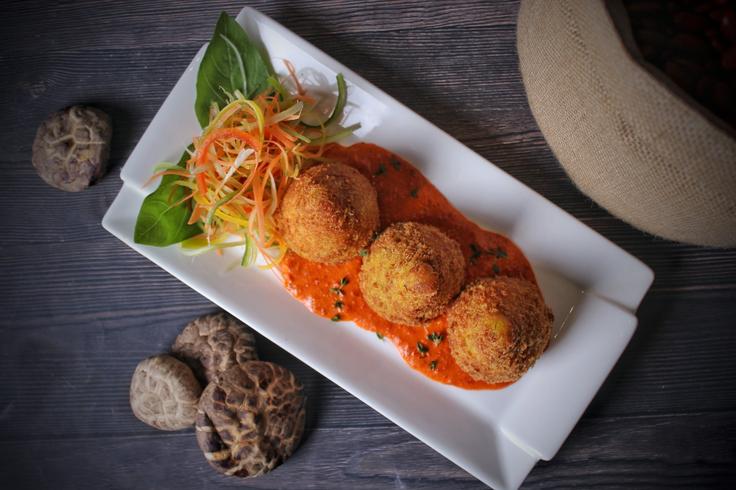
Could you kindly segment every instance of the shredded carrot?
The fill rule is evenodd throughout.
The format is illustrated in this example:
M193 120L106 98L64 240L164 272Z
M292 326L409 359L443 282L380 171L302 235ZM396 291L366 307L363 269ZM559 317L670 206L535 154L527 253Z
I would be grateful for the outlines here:
M188 224L193 224L198 222L201 217L203 209L201 206L195 206L189 219Z
M212 244L228 234L251 236L254 245L270 266L277 263L278 258L271 255L268 250L273 247L284 248L274 222L274 212L289 183L305 160L301 153L309 154L319 149L299 138L309 129L298 124L301 108L297 99L286 101L277 96L261 94L252 100L236 99L216 115L201 137L194 141L194 158L189 162L187 170L195 178L197 186L193 196L196 203L191 219L202 224L207 241Z
M294 82L298 95L304 95L306 92L300 83L293 65L289 60L284 60L284 64L288 71Z
M192 211L188 224L199 223L203 230L203 234L193 238L188 248L210 246L220 251L230 236L238 236L246 246L244 258L253 256L253 249L258 251L269 268L277 264L286 249L277 229L274 216L288 186L308 160L322 157L327 130L323 128L313 128L300 123L304 104L313 103L315 99L306 93L298 79L293 65L286 60L286 66L298 93L286 97L274 91L261 93L252 99L246 99L238 92L231 97L228 104L212 116L209 124L200 136L193 139L194 152L184 168L168 168L154 173L150 180L169 175L180 178L175 183L192 191L176 204L191 200Z
M207 194L207 185L205 179L205 175L202 173L196 175L196 177L198 188L200 194L205 195Z
M182 177L188 177L189 173L185 170L178 171L176 170L161 170L163 171L156 172L144 183L144 187L146 187L152 183L156 179L163 176L170 175L176 175Z
M208 156L207 152L212 145L220 140L227 138L237 138L247 142L252 148L259 148L261 143L252 135L244 131L233 128L221 128L212 132L205 138L197 152L197 163L200 167L205 164Z

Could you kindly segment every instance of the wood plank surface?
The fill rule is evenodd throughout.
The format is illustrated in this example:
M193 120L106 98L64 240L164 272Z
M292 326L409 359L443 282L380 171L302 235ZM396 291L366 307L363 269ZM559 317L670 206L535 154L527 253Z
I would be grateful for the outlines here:
M474 478L272 343L258 338L261 357L286 365L304 384L310 400L306 440L291 460L269 476L243 482L221 478L207 466L190 431L163 434L140 423L130 412L127 391L132 370L142 358L166 350L186 322L216 307L105 232L99 222L120 188L119 169L195 51L208 39L220 9L235 15L243 4L228 2L97 1L45 2L36 0L4 2L0 8L5 22L0 33L0 150L0 209L6 225L0 240L0 371L0 480L2 488L178 488L450 489L483 488ZM557 456L534 467L523 488L735 488L736 477L736 252L677 244L649 236L616 219L579 192L556 161L528 109L515 51L516 2L442 2L275 1L249 3L345 64L654 269L655 283L638 311L639 327L627 350ZM30 165L30 147L38 124L49 112L73 103L93 103L111 113L114 129L109 175L84 193L67 194L44 185Z
M0 452L7 461L11 480L23 479L33 488L224 488L376 489L395 488L420 489L481 489L486 487L396 426L315 428L308 431L302 446L289 463L270 475L242 482L222 479L209 468L196 444L192 431L163 434L149 428L146 434L67 438L51 438L41 441L20 441L0 442ZM527 481L528 488L555 488L695 488L722 486L736 476L731 452L736 441L732 412L681 416L627 418L624 431L619 418L583 420L575 430L573 438L552 462L539 464ZM42 468L36 463L41 442L45 446Z

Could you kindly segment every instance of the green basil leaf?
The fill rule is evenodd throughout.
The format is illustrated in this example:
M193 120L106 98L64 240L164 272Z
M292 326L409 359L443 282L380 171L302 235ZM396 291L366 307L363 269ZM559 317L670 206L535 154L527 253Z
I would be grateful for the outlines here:
M251 98L266 89L269 85L270 67L258 47L250 41L241 26L230 16L222 12L217 23L213 36L204 55L199 68L196 87L195 113L202 128L208 125L211 102L216 102L221 109L228 103L228 93L232 94L236 90L240 90L246 98Z
M175 244L202 232L201 228L196 224L187 224L192 212L190 200L177 205L177 203L187 195L188 188L172 184L180 178L171 174L162 177L159 187L144 199L136 221L134 236L135 243L162 247ZM190 155L185 151L178 163L180 167L184 168ZM194 149L190 146L190 150Z

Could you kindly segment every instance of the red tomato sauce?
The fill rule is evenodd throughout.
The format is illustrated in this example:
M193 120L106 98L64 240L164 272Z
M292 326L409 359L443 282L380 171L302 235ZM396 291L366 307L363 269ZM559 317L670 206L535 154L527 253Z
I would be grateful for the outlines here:
M327 149L325 157L354 167L370 179L377 191L381 218L381 230L395 222L412 221L434 225L459 243L466 260L466 283L478 278L499 275L522 277L537 284L530 264L519 248L506 237L479 227L464 216L409 162L376 145L361 143L347 147L334 144ZM337 265L314 263L288 251L280 265L285 286L293 296L302 302L315 314L338 321L352 321L362 328L376 333L379 338L394 344L407 364L433 380L467 389L496 389L504 387L509 383L491 384L476 380L459 368L452 355L447 340L447 322L445 314L422 326L410 326L393 323L382 318L368 307L358 286L358 276L362 262L361 256Z

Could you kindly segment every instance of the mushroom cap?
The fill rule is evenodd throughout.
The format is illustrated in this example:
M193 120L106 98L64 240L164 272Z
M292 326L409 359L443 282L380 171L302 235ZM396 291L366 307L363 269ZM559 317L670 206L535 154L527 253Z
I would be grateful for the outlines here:
M244 324L225 312L220 312L199 317L188 324L176 339L172 347L172 353L188 364L200 378L209 383L215 380L217 375L224 372L233 366L258 359L255 337L250 329Z
M239 366L234 366L220 376L217 382L210 383L205 389L200 399L196 422L196 435L198 443L210 465L218 471L227 475L242 477L254 477L269 472L288 458L296 448L302 436L305 422L305 399L301 385L290 371L278 365L262 361L253 361Z
M77 192L85 189L104 174L109 154L109 149L112 132L111 120L108 115L98 109L84 106L72 106L48 116L39 127L32 148L32 163L40 177L50 185L64 191Z
M191 426L195 421L197 410L197 405L202 388L189 367L180 361L168 355L157 355L141 361L135 369L130 386L130 405L135 416L144 423L161 430L178 430Z

